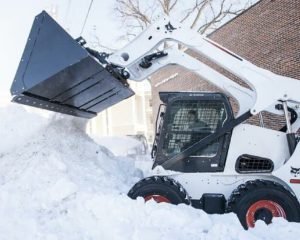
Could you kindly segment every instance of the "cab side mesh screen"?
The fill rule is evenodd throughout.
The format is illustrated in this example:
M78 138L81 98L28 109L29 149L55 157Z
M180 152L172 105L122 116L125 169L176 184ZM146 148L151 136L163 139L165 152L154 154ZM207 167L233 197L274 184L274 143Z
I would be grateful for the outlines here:
M243 156L239 157L236 163L236 171L240 173L269 173L273 171L274 167L274 166L273 162L269 159L267 159L259 157L247 155L241 155Z
M167 122L167 133L165 136L163 148L163 153L167 156L171 156L180 152L181 152L195 143L207 136L217 131L222 126L226 119L226 112L223 102L209 101L184 100L186 101L177 101L172 104L170 114L166 120ZM219 140L217 140L192 155L198 157L213 157L218 151Z

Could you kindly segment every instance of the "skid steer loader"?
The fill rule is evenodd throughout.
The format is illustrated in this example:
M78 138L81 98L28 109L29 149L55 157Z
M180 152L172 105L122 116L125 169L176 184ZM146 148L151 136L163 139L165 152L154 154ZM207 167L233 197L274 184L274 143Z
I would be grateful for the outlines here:
M127 195L132 198L142 197L146 201L151 200L176 204L185 203L204 210L208 213L218 213L235 212L244 228L254 227L256 221L261 220L268 224L276 217L281 217L294 222L300 222L300 147L296 133L300 126L299 114L300 110L300 82L295 79L278 75L258 67L232 52L186 27L165 17L159 19L124 48L112 54L101 53L87 47L83 38L74 39L59 26L46 12L42 12L35 19L21 61L11 88L14 102L84 118L92 118L99 112L135 94L129 87L127 80L142 81L158 70L168 65L177 64L192 71L221 89L223 93L203 92L160 92L161 104L157 120L155 140L152 152L154 176L150 176L136 183ZM189 48L201 54L247 83L250 88L242 86L189 55L181 48L171 45L166 49L160 51L160 46L166 41L173 41ZM264 111L285 116L286 126L279 131L269 129L244 123L247 119ZM238 112L234 115L228 96L234 98L239 106Z

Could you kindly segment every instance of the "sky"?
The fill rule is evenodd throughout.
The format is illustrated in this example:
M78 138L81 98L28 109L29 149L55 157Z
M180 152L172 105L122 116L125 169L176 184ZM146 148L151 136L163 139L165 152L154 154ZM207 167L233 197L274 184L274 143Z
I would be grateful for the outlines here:
M20 60L35 16L39 14L43 10L49 10L56 6L58 10L58 21L65 29L69 29L69 33L75 38L79 36L81 31L90 2L90 0L9 0L0 0L0 30L1 32L0 39L0 101L10 101L10 94L9 90ZM103 44L111 47L115 47L116 40L119 37L118 32L119 22L116 21L113 11L115 0L95 0L93 4L82 36L88 39L94 31L94 26L96 26L96 31L98 36Z

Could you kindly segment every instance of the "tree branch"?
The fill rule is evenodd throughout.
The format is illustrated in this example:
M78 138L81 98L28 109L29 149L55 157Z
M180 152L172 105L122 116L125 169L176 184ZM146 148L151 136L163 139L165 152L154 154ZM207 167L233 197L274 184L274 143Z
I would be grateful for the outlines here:
M197 15L196 16L191 26L191 29L194 29L202 13L206 7L211 1L212 0L204 0L203 2L202 0L202 5L198 5L200 6L198 9Z
M210 20L208 20L206 19L205 23L200 26L197 31L203 34L209 30L210 29L215 28L215 26L221 23L227 16L232 15L237 15L244 11L246 8L247 4L242 7L244 8L238 8L240 9L233 10L233 6L231 3L230 5L226 7L227 2L225 1L227 0L222 0L220 7L216 14L216 8L211 4L213 3L208 4L210 5L211 12L213 16Z
M234 5L231 0L196 0L192 1L185 1L186 10L182 11L180 23L182 23L190 18L192 21L190 28L197 29L197 31L203 34L223 23L228 16L234 16L239 14L252 4L252 2L256 2L256 0L248 0L247 3L239 5ZM139 0L116 0L116 5L115 10L121 18L125 28L128 29L127 34L131 36L136 35L142 30L152 23L153 18L162 13L169 16L178 16L179 11L176 7L180 1L176 0L149 0L145 1Z

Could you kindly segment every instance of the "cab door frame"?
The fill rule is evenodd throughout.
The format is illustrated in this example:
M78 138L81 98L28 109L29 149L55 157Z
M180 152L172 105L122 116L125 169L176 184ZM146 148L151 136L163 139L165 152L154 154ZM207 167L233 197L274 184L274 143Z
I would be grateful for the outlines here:
M157 152L153 166L153 168L159 165L163 166L165 169L183 172L219 172L224 170L226 159L231 137L231 133L235 124L239 124L234 120L240 120L240 118L234 119L232 109L228 99L223 93L196 93L190 92L184 93L180 92L176 93L172 92L167 97L165 92L163 99L161 98L167 106L164 118L164 122L161 131ZM167 124L170 120L171 109L173 104L178 101L190 101L188 100L201 101L223 102L227 117L220 131L213 133L194 144L190 147L174 156L170 157L165 156L163 152L163 147L165 136L170 133L167 128ZM206 141L211 139L214 138L213 140L219 139L219 145L217 153L213 158L207 157L193 157L192 155L195 151L199 151L201 143L203 148L212 141ZM205 141L208 142L205 146ZM246 117L242 115L244 119Z

